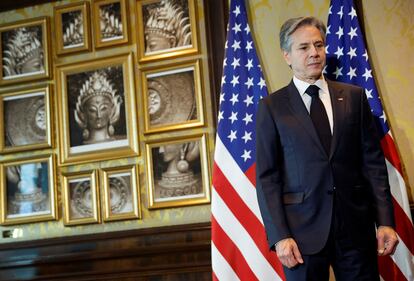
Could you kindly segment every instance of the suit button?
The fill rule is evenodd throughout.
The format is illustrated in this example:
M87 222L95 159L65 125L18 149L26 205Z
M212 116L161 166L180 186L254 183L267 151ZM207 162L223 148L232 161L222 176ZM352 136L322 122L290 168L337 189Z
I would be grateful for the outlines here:
M328 195L332 195L333 194L333 190L328 190L327 193Z

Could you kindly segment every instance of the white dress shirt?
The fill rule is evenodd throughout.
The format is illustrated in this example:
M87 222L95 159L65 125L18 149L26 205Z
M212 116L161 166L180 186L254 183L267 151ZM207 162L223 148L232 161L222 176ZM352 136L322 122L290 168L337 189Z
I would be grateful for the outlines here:
M313 84L320 88L319 93L319 97L324 105L328 118L331 130L331 134L333 134L333 114L331 101L327 83L323 76ZM309 113L310 111L312 97L305 93L306 90L311 84L298 79L297 77L293 76L293 81L306 107Z

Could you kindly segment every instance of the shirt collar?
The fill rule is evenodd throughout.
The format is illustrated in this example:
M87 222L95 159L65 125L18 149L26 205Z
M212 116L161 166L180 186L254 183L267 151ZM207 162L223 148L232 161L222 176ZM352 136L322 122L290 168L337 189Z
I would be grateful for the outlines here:
M295 85L298 90L300 95L302 96L304 95L306 90L311 84L306 82L299 79L295 76L293 76L293 81ZM328 86L326 81L323 75L322 74L321 79L319 79L313 84L319 87L322 91L324 93L329 93Z

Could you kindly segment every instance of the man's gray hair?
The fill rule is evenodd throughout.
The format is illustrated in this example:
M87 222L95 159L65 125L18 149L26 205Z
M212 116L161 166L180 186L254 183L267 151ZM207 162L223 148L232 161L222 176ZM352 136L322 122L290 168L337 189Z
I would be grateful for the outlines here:
M324 43L326 38L326 27L324 23L320 19L313 17L300 17L296 18L292 18L287 20L282 26L280 30L279 36L280 42L280 47L283 51L290 52L292 43L291 39L291 35L299 28L303 26L313 26L317 28L320 32Z

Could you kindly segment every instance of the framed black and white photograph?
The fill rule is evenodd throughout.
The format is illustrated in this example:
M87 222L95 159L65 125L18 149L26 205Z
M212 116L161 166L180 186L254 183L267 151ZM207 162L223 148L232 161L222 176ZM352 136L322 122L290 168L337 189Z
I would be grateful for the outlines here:
M58 55L71 54L82 51L91 51L90 34L89 2L80 2L71 4L55 7L54 11L56 42L56 51Z
M93 3L93 22L95 38L95 47L98 48L128 43L128 27L127 6L127 2L124 0L95 0Z
M148 133L158 132L195 127L204 125L204 118L202 100L202 89L200 77L199 60L188 63L143 71L143 82L145 121L145 132Z
M62 188L63 210L64 225L75 225L96 223L100 223L100 210L98 186L97 185L98 182L97 171L83 171L85 172L80 172L62 175Z
M21 21L0 26L0 85L23 82L31 80L46 78L50 77L49 56L49 26L47 17L44 17Z
M103 217L104 221L110 221L140 218L140 211L138 185L139 182L138 177L137 168L134 164L133 166L106 168L102 170L102 185L104 190L103 195L104 208Z
M140 60L144 61L197 53L198 52L197 41L196 14L194 0L146 0L137 2L138 19L138 31Z
M209 169L206 145L206 139L204 135L190 137L171 139L155 143L148 143L146 147L147 157L147 174L149 205L150 209L156 208L173 207L201 204L210 202L209 179Z
M50 95L50 86L23 90L4 94L0 96L0 153L7 153L52 147L53 134L51 118Z
M61 163L86 162L97 160L125 157L135 155L138 151L136 139L137 134L135 113L134 88L132 77L132 54L128 54L103 59L62 66L58 68L59 78L59 106L61 144Z
M55 177L54 176L55 170L53 156L6 162L1 165L1 184L0 188L1 206L1 224L6 225L52 220L56 219Z

